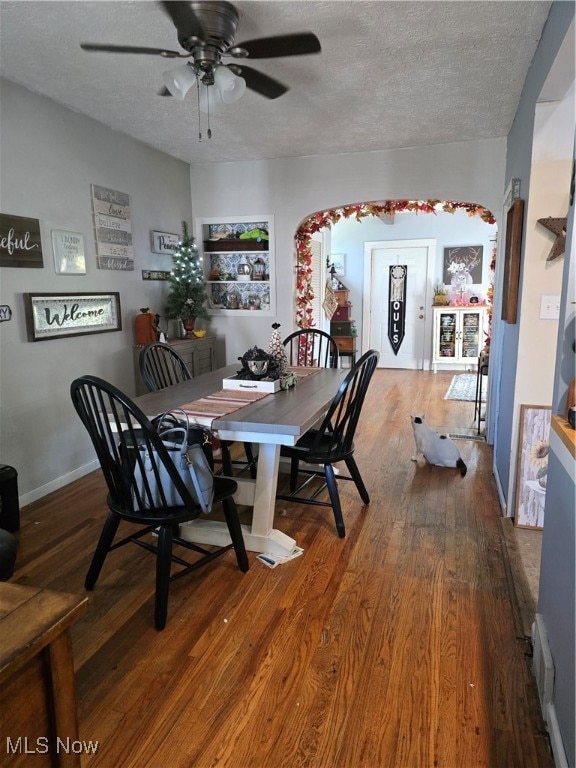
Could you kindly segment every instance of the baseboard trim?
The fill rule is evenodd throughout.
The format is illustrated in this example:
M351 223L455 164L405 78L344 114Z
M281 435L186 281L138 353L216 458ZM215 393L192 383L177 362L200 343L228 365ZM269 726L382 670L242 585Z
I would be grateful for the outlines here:
M555 768L569 768L569 766L564 747L561 733L555 710L554 702L547 705L546 719Z
M30 504L82 477L97 469L100 465L97 459L88 464L84 465L37 488L19 497L19 504L21 508Z
M533 650L532 669L537 685L541 709L543 718L547 721L547 707L552 703L554 688L554 667L553 660L548 641L546 629L542 614L536 613L535 621L532 627L532 636Z
M498 469L495 460L493 462L493 474L495 479L502 515L507 518L508 516L507 506L499 476ZM512 517L512 515L509 516Z

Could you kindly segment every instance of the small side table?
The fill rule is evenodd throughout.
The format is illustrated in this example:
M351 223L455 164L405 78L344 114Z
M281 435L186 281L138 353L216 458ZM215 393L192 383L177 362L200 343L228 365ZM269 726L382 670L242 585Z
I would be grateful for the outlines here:
M8 750L8 762L3 764L12 766L58 766L62 768L81 768L81 755L72 747L78 745L78 730L72 650L69 630L72 623L87 607L88 599L7 582L0 584L0 686L2 693L0 704L0 718L3 740L2 751Z
M477 433L480 434L480 424L483 419L481 415L482 399L482 377L488 375L489 365L489 353L481 352L478 361L476 385L475 400L475 411L474 415L477 420Z

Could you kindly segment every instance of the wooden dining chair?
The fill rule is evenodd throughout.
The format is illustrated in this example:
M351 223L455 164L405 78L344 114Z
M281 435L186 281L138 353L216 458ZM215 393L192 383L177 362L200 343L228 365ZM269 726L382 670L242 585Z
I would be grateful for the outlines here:
M337 368L339 360L339 351L335 339L327 333L319 329L310 328L298 330L289 335L283 342L289 365L293 366Z
M202 510L192 497L157 431L141 410L124 394L108 382L93 376L81 376L70 385L72 402L93 443L108 489L107 502L109 511L85 579L85 588L90 591L94 588L108 553L128 543L134 543L156 554L156 580L154 618L156 630L165 628L170 582L185 575L234 548L239 569L243 572L249 571L249 564L233 494L237 491L237 483L229 477L214 477L214 503L222 503L231 543L209 549L184 540L179 536L179 526L202 516ZM139 526L136 532L114 541L121 521ZM160 479L166 477L181 503L175 506L172 498L168 503ZM174 544L200 556L190 562L172 552ZM157 479L156 488L152 487L151 476ZM182 566L172 573L172 563Z
M282 446L281 455L291 459L290 482L290 494L285 495L277 494L277 499L321 506L332 507L338 535L344 538L345 530L338 488L339 481L353 481L364 504L368 504L370 499L354 457L354 436L368 387L379 358L379 352L370 350L354 365L342 383L321 423L317 429L311 429L298 440L295 446ZM350 476L334 473L333 464L344 461ZM331 501L318 500L318 496L327 488ZM322 480L320 487L315 487L312 481L319 476ZM304 475L305 479L298 485L299 475ZM301 464L318 465L313 467L302 467ZM312 491L307 495L302 494L307 490Z
M142 349L139 356L139 366L141 377L149 392L161 390L180 382L191 379L192 376L184 361L180 356L170 345L159 342L152 342Z
M159 342L152 342L142 349L139 356L139 367L142 379L150 392L158 391L175 384L193 378L184 361L170 345ZM230 450L233 442L220 440L223 473L232 477L234 464L240 465L243 469L248 468L252 478L256 478L256 462L251 443L244 443L245 459L233 463Z

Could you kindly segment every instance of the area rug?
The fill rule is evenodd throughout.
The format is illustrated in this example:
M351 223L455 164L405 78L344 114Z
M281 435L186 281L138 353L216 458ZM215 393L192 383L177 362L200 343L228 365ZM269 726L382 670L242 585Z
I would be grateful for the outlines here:
M476 393L476 374L461 374L453 377L449 387L443 399L452 400L470 401L474 402Z

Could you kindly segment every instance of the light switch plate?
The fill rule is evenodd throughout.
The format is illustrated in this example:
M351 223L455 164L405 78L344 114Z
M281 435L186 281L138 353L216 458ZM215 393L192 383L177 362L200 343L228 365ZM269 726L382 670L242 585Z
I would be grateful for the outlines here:
M540 319L555 320L559 319L560 305L560 295L542 295L541 298L540 315Z

